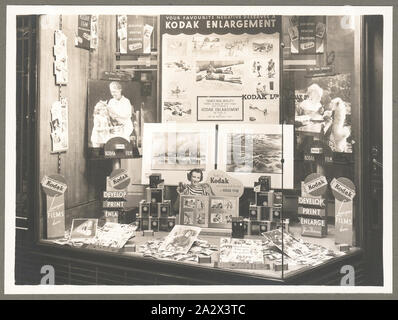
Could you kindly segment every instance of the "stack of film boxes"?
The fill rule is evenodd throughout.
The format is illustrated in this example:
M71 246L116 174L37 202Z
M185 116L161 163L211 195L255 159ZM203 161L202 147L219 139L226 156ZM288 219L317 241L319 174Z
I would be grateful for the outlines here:
M146 189L146 199L141 200L139 204L139 211L137 219L138 230L144 231L147 230L151 230L155 232L162 231L170 232L176 224L176 217L172 216L171 207L171 200L164 200L164 190L163 181L160 175L150 175L150 185Z
M249 209L249 218L244 220L244 227L245 235L260 235L261 233L276 229L281 227L288 231L289 223L289 219L281 219L282 211L282 192L275 192L270 190L271 182L271 177L267 176L261 176L258 181L254 183L255 203L250 204Z

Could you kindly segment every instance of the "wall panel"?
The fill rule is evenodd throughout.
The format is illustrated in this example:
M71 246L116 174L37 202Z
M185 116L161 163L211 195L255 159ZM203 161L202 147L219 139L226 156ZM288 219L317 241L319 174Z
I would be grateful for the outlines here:
M75 47L74 38L77 31L78 21L78 15L66 16L62 15L62 30L68 38L67 45L69 80L67 85L61 87L61 96L68 98L69 116L69 147L67 151L60 154L61 160L61 168L60 173L65 176L68 183L65 199L67 209L74 208L100 199L101 192L105 187L105 176L110 174L111 165L110 161L94 161L86 159L87 123L87 79L98 79L102 71L114 69L115 25L115 16L99 16L99 44L98 49L90 51ZM53 72L53 61L54 31L60 27L60 15L44 15L40 17L39 28L39 124L39 180L45 175L57 173L58 161L58 155L51 153L50 120L50 112L52 103L58 99L59 87L55 83L55 78Z

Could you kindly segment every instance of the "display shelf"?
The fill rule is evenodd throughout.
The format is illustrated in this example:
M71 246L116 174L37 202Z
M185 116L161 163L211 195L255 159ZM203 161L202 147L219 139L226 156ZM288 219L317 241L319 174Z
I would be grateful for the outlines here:
M283 272L283 279L281 271L254 269L233 269L222 267L218 267L215 262L218 261L219 251L215 251L211 256L211 263L200 263L189 261L177 261L170 259L156 259L152 257L144 257L143 253L138 252L139 246L144 244L150 240L161 239L167 236L168 232L155 232L153 236L144 236L142 231L137 231L135 237L131 240L136 244L137 252L110 252L106 250L97 249L79 248L67 246L61 246L56 244L51 240L43 240L42 243L58 247L64 247L68 250L73 250L93 252L100 254L110 254L122 257L128 257L152 263L169 263L170 265L189 266L211 271L218 270L234 274L238 274L258 277L266 279L272 279L279 280L286 279L303 271L312 270L318 266L306 265L297 265L289 264L289 269ZM292 235L298 239L302 239L307 242L319 245L331 250L338 251L338 247L334 242L334 228L330 226L327 237L323 238L319 238L303 237L300 235L301 231L300 225L291 225L289 230ZM359 251L361 249L353 247L350 251L339 257L335 257L325 261L321 264L331 264ZM219 249L220 236L199 235L199 239L206 240L209 244L217 246ZM264 237L258 236L245 236L245 239L255 239L260 240Z

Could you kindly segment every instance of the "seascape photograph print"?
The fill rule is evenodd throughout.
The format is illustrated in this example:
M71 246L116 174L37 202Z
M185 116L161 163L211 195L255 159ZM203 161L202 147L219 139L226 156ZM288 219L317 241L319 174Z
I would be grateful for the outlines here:
M281 161L282 157L282 134L260 134L230 133L227 137L227 172L267 173L278 174L282 174L282 165Z
M152 135L153 139L152 156L151 169L156 170L178 170L187 171L196 168L205 169L206 159L206 151L207 147L206 144L207 138L200 133L186 132L157 132Z

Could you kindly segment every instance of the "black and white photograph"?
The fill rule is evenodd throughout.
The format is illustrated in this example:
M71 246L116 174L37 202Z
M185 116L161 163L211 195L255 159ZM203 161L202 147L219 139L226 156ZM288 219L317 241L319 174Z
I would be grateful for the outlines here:
M182 99L187 98L187 88L185 82L184 84L184 79L179 79L179 81L171 81L169 85L169 96L172 100L172 98Z
M4 290L7 295L48 299L58 297L83 299L92 295L107 299L114 294L144 300L161 308L156 299L192 299L197 305L203 299L224 298L244 305L245 298L267 299L286 294L293 298L336 297L351 300L362 294L390 294L393 290L393 239L392 96L392 6L307 6L219 5L215 6L189 5L58 6L50 4L43 6L7 6L6 18L5 67L5 143L4 158L6 190L4 217ZM140 318L167 317L166 313L148 312Z
M60 101L56 101L52 104L51 111L51 122L50 124L51 128L52 148L52 152L60 152L68 150L68 102L66 98L61 98Z
M227 152L227 172L269 173L273 173L275 174L282 173L282 165L281 161L282 157L282 134L229 134L227 138L228 139Z
M265 41L262 39L254 39L252 45L252 50L257 53L265 55L270 54L273 52L274 48L273 42Z
M192 53L193 55L202 56L210 55L212 56L220 51L221 47L221 45L220 41L221 37L217 35L195 35L192 39Z
M106 142L115 137L120 137L129 142L134 129L134 122L137 129L137 121L135 120L134 97L132 94L133 90L131 83L120 81L88 80L88 106L87 110L88 118L88 148L102 148Z
M148 181L150 174L156 173L160 174L164 177L165 183L169 183L173 185L178 185L180 181L185 181L187 176L187 172L193 169L200 169L204 171L214 168L215 158L215 125L204 125L180 123L169 123L165 124L157 123L144 123L143 146L142 181Z
M232 124L223 124L219 126L218 137L218 157L217 161L219 169L224 170L241 181L245 187L252 187L261 175L269 175L271 178L271 183L273 188L283 187L288 189L293 187L294 176L293 161L294 144L293 127L292 125L252 124L244 128L238 128Z
M341 75L327 76L313 79L305 90L297 90L295 93L296 100L295 111L295 118L296 130L301 138L300 133L305 134L317 134L321 136L325 143L333 152L352 153L352 149L355 142L352 132L351 125L352 114L351 91L351 76L348 74L339 74ZM301 139L297 142L300 144Z
M192 65L188 62L181 59L179 60L178 59L168 62L166 62L166 68L171 70L172 71L177 73L177 75L181 75L181 73L185 73L190 71L193 69Z
M152 136L154 143L152 155L152 164L151 169L158 170L180 170L187 171L196 168L205 169L206 163L206 151L207 147L205 143L205 137L200 133L182 132L170 133L154 133Z
M165 52L166 50L168 56L176 56L174 57L187 56L188 54L188 42L185 36L180 36L180 38L176 37L165 42Z
M168 100L163 102L163 116L165 122L187 122L187 119L191 119L193 112L191 104L189 100L178 100L172 99L174 100ZM170 90L172 94L176 96L176 97L182 94L185 95L185 90L183 89L181 90L177 85L175 88Z
M228 91L232 90L233 91L238 89L240 90L243 83L242 80L244 72L244 64L243 60L239 60L235 61L196 61L196 77L197 87L201 90L211 91L214 90Z

